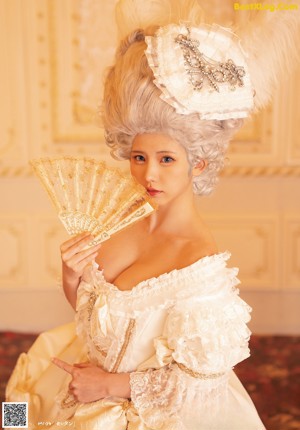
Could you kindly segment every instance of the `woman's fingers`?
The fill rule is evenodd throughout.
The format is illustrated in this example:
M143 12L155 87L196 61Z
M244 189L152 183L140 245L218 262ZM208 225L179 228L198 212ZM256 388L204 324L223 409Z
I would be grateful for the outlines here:
M84 250L88 250L90 249L90 245L93 239L92 235L88 234L68 247L66 245L66 241L61 247L61 252L62 258L68 259L69 258L75 254Z
M64 252L74 245L75 245L84 239L86 239L90 241L94 238L93 237L90 232L84 232L80 234L75 236L68 240L63 243L60 248L62 253L63 252Z
M87 361L86 362L76 363L73 364L74 367L80 368L93 367L93 364L91 362Z
M54 364L63 370L72 375L73 374L74 366L62 360L57 358L58 357L53 357L51 360L53 363Z
M98 252L96 252L87 257L76 264L71 264L73 265L68 264L68 268L70 269L75 273L80 274L81 277L82 275L82 274L87 265L94 261L98 254Z
M93 238L90 234L79 241L67 248L62 249L66 243L62 245L61 250L61 256L63 261L66 262L74 257L75 257L75 260L72 260L76 263L82 259L93 253L101 247L101 243L91 246L87 246L90 245L93 239Z
M92 261L92 260L98 253L98 251L102 244L98 244L86 250L82 251L79 252L73 255L69 258L66 258L63 260L65 264L67 264L68 267L73 268L82 263L83 263L85 267L86 263Z

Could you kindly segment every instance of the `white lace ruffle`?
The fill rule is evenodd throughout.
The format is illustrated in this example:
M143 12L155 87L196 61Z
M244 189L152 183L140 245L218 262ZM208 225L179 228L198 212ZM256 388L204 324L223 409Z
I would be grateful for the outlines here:
M230 292L220 300L214 300L204 303L198 302L197 298L177 304L170 312L166 324L164 334L168 342L169 348L174 351L172 355L175 361L184 365L189 369L196 372L207 373L213 373L226 372L239 362L245 359L250 355L249 352L248 343L251 333L246 324L250 319L250 313L251 309L243 300L239 298L236 291Z
M217 414L226 412L227 390L228 374L215 379L203 380L194 378L179 370L177 365L175 364L156 370L149 370L145 372L135 372L130 374L131 398L135 407L146 426L152 429L177 430L188 430L197 428L197 421L200 427L203 414L209 407L212 422ZM193 423L191 428L189 423Z
M205 301L211 297L220 296L238 285L239 281L236 277L239 269L226 267L226 262L230 257L230 252L225 252L202 258L190 266L160 275L141 282L130 290L126 291L121 291L113 284L106 281L103 271L97 270L97 265L88 268L85 272L78 290L78 294L84 294L84 290L91 291L87 284L93 284L94 290L98 294L103 294L107 296L110 304L110 313L122 317L126 316L133 318L139 317L144 312L149 312L160 309L168 309L178 301L197 295L199 299Z

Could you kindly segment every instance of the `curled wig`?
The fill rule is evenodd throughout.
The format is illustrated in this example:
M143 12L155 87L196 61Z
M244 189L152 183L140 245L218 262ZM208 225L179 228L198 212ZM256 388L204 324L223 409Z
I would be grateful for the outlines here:
M145 56L146 44L144 39L146 35L153 35L156 29L153 27L146 30L136 30L122 41L116 55L115 65L109 69L104 86L104 96L102 110L102 118L106 134L106 142L110 146L113 157L122 160L129 159L133 139L137 134L150 133L160 133L168 135L175 140L185 148L191 166L195 166L199 161L205 159L208 163L207 167L200 176L194 177L193 187L196 194L205 195L211 193L217 181L218 172L223 168L226 149L233 133L237 131L243 123L242 119L216 120L201 120L196 113L185 115L177 113L174 108L160 98L161 92L153 83L154 77Z

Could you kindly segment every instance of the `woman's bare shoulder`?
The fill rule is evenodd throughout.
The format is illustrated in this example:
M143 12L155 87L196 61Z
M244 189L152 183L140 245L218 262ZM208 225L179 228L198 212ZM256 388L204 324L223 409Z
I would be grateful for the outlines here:
M191 264L199 260L204 257L214 255L218 253L218 248L215 240L209 229L205 228L206 229L201 229L197 232L188 240L183 248L181 253L181 257L186 261L186 265Z

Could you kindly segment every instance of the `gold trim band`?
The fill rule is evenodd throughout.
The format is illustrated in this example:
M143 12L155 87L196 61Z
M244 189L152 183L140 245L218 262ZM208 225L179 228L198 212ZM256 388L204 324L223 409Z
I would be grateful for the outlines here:
M112 368L112 373L115 373L118 369L121 362L124 356L129 343L130 339L132 335L133 330L135 326L135 321L134 319L130 319L125 335L124 341L119 354L114 365L113 370Z
M184 364L180 363L176 363L179 368L186 373L191 376L195 378L206 380L212 379L216 379L226 374L224 372L208 374L207 374L196 372L186 367Z

